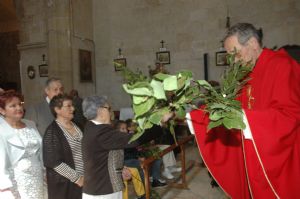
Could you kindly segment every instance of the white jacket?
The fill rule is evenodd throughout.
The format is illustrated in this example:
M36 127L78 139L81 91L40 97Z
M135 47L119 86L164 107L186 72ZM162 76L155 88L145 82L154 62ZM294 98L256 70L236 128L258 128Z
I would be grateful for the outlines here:
M12 167L18 162L25 152L25 147L19 137L19 136L9 124L2 119L2 121L0 121L0 189L5 189L13 186L12 185L12 184L10 176L9 177L8 169ZM27 128L34 129L32 130L36 133L39 140L41 146L42 141L41 137L34 123L34 122L28 120L22 119L22 123L23 122L26 124ZM42 154L41 150L40 149L40 154Z

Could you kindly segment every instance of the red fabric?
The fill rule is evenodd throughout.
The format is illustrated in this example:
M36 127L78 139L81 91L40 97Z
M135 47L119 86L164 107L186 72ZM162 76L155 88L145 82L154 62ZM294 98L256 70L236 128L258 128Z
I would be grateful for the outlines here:
M199 148L204 160L212 174L220 185L229 196L233 198L250 198L246 175L246 171L244 166L246 162L251 189L254 198L274 198L277 196L281 198L300 198L300 139L299 135L300 131L300 66L288 56L286 52L282 50L275 52L264 48L251 74L251 79L248 84L244 88L239 98L245 111L253 137L253 141L247 140L243 142L241 138L241 134L236 132L226 132L226 130L219 128L207 133L206 128L208 121L207 115L203 117L203 113L199 111L190 112ZM245 148L245 155L246 159L244 159L242 141ZM255 99L249 101L249 93ZM249 110L249 102L252 106Z
M238 131L233 133L221 128L216 128L208 132L206 128L208 123L208 116L199 110L195 110L190 113L193 124L195 135L199 149L201 155L209 171L220 186L230 197L238 199L247 199L251 197L248 191L248 187L245 174L245 169L243 157L243 153L241 145L241 135Z

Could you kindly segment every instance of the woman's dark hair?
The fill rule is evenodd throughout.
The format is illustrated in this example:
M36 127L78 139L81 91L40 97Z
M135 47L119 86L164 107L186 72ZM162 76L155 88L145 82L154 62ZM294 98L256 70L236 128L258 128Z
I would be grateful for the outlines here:
M23 98L24 99L22 95L14 90L6 90L8 91L1 92L0 95L0 106L3 110L4 109L7 103L15 97L19 99L20 99L21 102L23 102Z
M49 106L50 106L50 109L55 118L56 118L57 115L55 111L55 108L57 108L61 109L63 105L64 100L65 101L69 101L68 100L72 101L72 99L69 95L65 94L59 94L55 96L51 99Z

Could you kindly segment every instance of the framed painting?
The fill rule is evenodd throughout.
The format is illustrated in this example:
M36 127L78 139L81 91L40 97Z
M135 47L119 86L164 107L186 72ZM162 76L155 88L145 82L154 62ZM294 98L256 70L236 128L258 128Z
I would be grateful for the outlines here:
M91 82L93 81L92 68L92 62L91 51L79 49L79 68L80 82Z
M126 59L127 58L117 58L119 59L114 59L114 63L115 71L121 71L124 66L125 68L127 64Z
M48 65L46 64L42 64L40 65L39 66L39 73L40 77L48 77Z
M157 62L164 64L170 64L170 51L162 51L160 52L156 52L156 58Z
M220 52L216 52L216 65L219 66L224 66L228 65L227 60L227 52L225 51L218 51Z

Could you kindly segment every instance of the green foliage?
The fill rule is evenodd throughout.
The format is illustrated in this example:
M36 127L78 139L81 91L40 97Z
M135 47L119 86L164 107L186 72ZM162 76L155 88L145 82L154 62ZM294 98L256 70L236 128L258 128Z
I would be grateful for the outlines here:
M241 103L235 99L242 88L247 82L250 78L247 78L248 74L252 71L254 65L249 62L245 63L240 60L235 62L235 54L228 54L227 58L230 65L223 75L219 90L217 90L213 87L207 82L203 80L198 80L198 84L202 87L206 89L207 94L203 96L203 100L205 105L206 105L205 109L209 114L210 123L208 127L208 130L222 125L228 129L244 129L245 125L243 122L242 116Z
M141 156L142 157L143 157L147 158L152 157L156 159L161 159L160 155L161 151L157 146L150 143L145 143L147 144L144 144L140 146L139 147L140 152Z
M131 140L135 140L143 134L144 130L150 128L154 125L159 125L163 116L169 112L174 111L178 118L185 118L185 108L189 105L195 108L192 103L197 99L201 99L205 105L205 111L209 113L210 125L209 123L208 130L222 125L228 129L244 129L245 125L242 119L241 103L235 99L248 80L247 76L252 70L253 66L250 62L246 63L239 61L235 61L235 53L227 56L229 67L225 72L220 83L220 88L213 87L210 83L204 80L200 80L194 81L191 71L181 71L175 75L163 74L161 73L154 75L151 80L138 71L134 73L127 68L124 68L123 75L125 82L123 85L124 90L131 95L133 103L133 108L135 116L134 120L138 123L138 131ZM168 125L171 132L174 136L174 120L170 119Z

